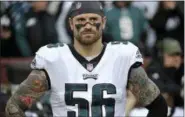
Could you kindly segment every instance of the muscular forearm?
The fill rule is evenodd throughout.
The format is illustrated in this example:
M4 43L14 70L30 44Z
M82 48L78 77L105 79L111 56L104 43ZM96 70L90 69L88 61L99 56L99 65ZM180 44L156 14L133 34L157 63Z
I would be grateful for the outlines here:
M127 93L127 97L125 111L125 115L128 116L129 116L129 115L131 111L135 106L137 102L135 101L137 101L135 97L132 93L132 92L128 90Z
M22 82L17 90L12 96L9 100L6 106L6 116L9 117L24 117L24 111L29 108L48 90L48 82L46 78L46 76L44 72L40 70L33 70L25 81Z
M6 108L5 112L6 110L6 117L25 117L25 115L23 109L21 109L18 105L18 103L17 105L12 97L11 97L7 103Z
M137 100L137 106L142 106L142 107L147 105L151 103L160 93L159 89L158 88L148 77L146 73L142 67L138 67L140 68L133 68L131 71L131 72L129 80L129 89L135 96Z
M148 108L149 112L150 113L146 116L148 117L166 117L167 111L167 107L166 103L164 99L160 94L160 90L159 89L148 77L143 68L139 67L140 68L133 68L131 71L129 82L129 89L135 96L137 100L137 106L146 106Z

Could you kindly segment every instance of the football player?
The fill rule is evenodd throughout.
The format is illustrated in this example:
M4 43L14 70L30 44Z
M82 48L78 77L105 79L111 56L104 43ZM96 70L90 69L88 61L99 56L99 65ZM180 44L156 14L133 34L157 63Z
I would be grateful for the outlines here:
M23 112L27 109L47 91L51 90L51 98L50 98L53 115L55 117L63 116L64 117L124 117L126 113L125 108L127 95L127 89L136 97L136 106L141 106L149 109L148 117L167 117L167 105L162 97L158 88L147 76L147 75L141 66L143 61L142 57L137 47L131 43L126 41L120 42L111 42L107 44L102 44L102 32L105 27L106 19L104 15L102 5L98 2L82 1L84 2L74 2L70 12L69 23L74 36L74 41L73 45L59 44L52 44L41 47L38 51L31 65L32 71L26 80L21 83L19 88L13 96L9 100L6 107L6 113L7 117L20 117L25 116Z

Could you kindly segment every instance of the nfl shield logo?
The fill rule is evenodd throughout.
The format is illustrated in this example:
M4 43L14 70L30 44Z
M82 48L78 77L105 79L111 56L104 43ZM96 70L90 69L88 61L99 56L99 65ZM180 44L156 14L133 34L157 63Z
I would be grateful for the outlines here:
M87 65L87 69L88 71L92 71L94 67L93 68L93 64L89 63Z

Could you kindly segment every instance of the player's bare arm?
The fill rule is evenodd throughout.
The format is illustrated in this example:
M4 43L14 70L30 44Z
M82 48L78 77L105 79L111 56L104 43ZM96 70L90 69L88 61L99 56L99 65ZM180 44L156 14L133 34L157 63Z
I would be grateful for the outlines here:
M129 90L134 94L137 99L137 106L145 106L151 103L160 93L160 92L158 88L148 77L146 73L142 67L137 67L139 68L132 68L130 75L129 82L128 81L129 85Z
M125 110L125 116L129 117L130 113L135 106L137 100L136 99L136 98L130 90L127 90L127 98Z
M37 100L47 91L49 87L45 72L41 70L33 70L30 74L26 80L21 83L19 88L18 89L12 96L9 100L6 106L6 117L24 117L24 111L32 106L33 103Z
M129 90L132 92L136 99L137 100L136 105L137 106L147 107L149 110L148 116L146 117L156 117L154 116L162 117L166 117L167 115L167 106L165 101L161 95L160 94L159 88L149 79L146 73L142 67L137 67L139 68L132 68L131 71L129 81L128 80Z

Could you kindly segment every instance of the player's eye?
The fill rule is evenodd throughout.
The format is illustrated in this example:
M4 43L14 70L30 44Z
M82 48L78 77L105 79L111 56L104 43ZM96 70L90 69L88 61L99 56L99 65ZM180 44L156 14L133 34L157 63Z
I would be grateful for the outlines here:
M95 17L93 17L89 19L91 20L89 21L94 21L92 22L99 20Z
M85 20L85 18L78 18L77 21L80 22L84 22Z

